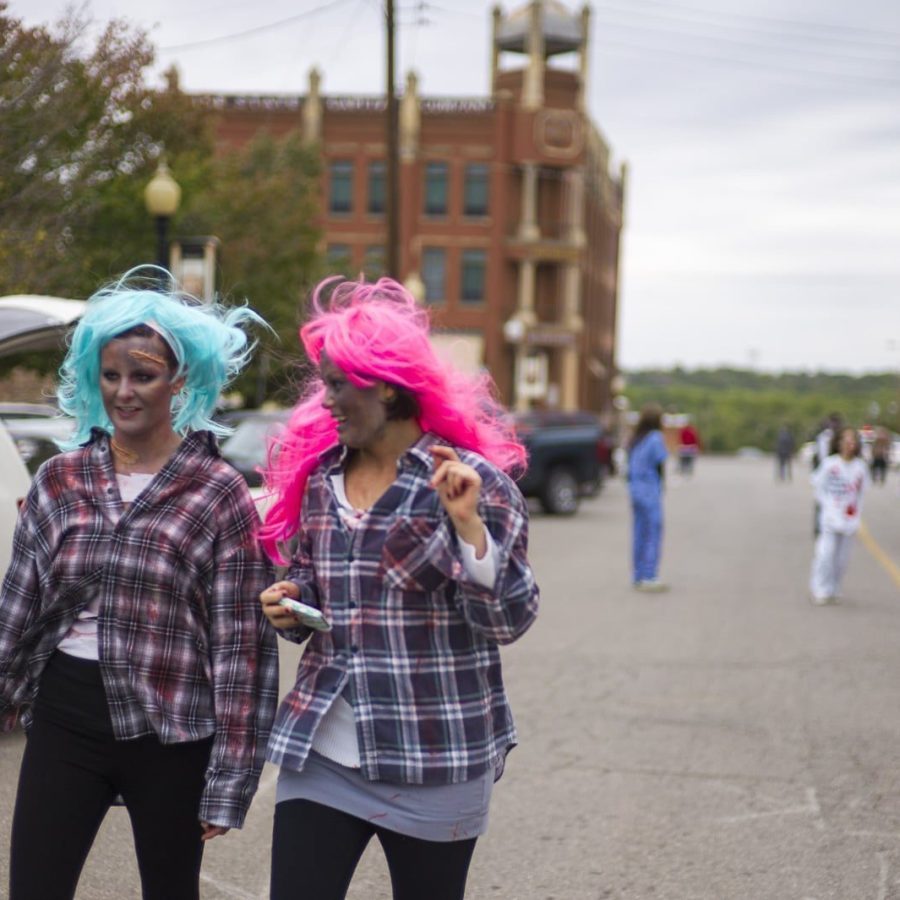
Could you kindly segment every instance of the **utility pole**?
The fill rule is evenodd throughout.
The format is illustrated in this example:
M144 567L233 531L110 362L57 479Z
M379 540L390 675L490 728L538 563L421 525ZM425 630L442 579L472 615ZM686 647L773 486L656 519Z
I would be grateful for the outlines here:
M400 280L399 179L398 107L395 92L395 72L394 68L395 48L395 35L394 4L393 0L385 0L386 20L387 73L386 108L387 114L386 209L387 225L386 274L395 279Z

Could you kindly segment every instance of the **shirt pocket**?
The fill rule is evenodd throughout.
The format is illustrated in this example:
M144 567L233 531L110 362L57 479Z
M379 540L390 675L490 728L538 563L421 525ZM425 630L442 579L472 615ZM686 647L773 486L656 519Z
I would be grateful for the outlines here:
M434 539L443 522L442 518L430 516L400 518L387 532L381 554L381 574L386 588L409 593L435 593L446 587L451 578L437 565L438 557L448 557L448 550L442 541Z

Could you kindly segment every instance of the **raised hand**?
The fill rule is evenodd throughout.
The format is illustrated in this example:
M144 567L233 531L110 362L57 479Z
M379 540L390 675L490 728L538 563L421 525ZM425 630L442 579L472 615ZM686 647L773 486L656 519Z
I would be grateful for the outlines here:
M481 490L482 478L474 468L462 462L455 451L449 446L437 445L430 448L435 460L435 471L429 483L437 491L440 502L450 517L460 538L476 548L476 555L480 558L486 551L485 527L477 508Z

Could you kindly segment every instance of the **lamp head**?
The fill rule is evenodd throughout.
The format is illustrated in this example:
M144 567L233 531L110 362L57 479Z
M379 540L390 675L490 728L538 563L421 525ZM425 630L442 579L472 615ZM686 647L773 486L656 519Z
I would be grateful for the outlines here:
M147 185L144 192L145 206L152 217L171 217L177 211L181 197L181 188L172 176L165 162L161 160L153 177Z

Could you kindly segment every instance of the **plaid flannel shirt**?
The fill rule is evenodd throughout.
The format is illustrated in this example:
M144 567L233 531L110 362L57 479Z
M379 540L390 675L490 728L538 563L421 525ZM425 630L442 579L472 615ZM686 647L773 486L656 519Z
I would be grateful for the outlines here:
M99 663L116 739L127 740L154 733L165 744L199 740L215 734L198 818L221 826L240 827L257 785L278 693L277 649L274 633L261 613L258 594L271 580L271 568L257 542L258 515L242 477L219 456L214 436L208 432L191 433L146 490L123 512L106 433L96 430L87 446L51 458L36 475L14 532L12 561L0 592L0 710L10 722L19 712L26 728L45 664L86 603L99 596ZM122 516L114 525L106 511Z
M499 550L496 580L492 590L477 584L465 572L455 531L429 482L434 466L429 447L441 441L428 433L399 459L397 480L351 530L341 521L329 476L341 468L346 454L339 447L327 452L309 480L304 500L298 549L286 577L300 586L301 600L321 609L334 626L331 632L313 632L299 665L296 683L279 707L269 746L269 760L291 769L302 770L316 727L336 694L345 690L354 710L362 773L369 780L417 784L463 783L500 766L517 739L502 680L498 645L514 641L528 629L537 615L538 589L527 560L527 512L520 491L508 477L477 454L456 447L461 460L477 469L483 480L478 510ZM310 637L310 630L300 626L283 635L298 642Z

